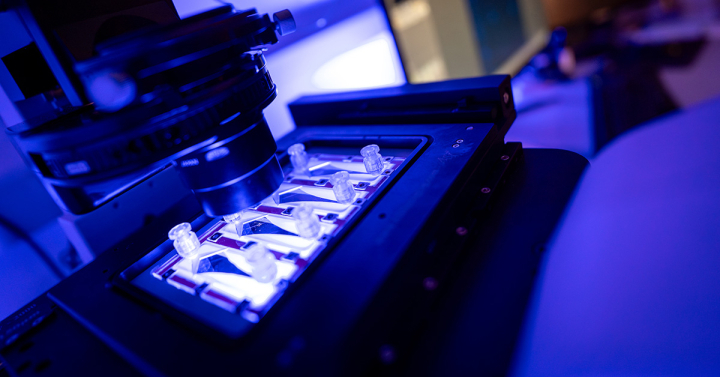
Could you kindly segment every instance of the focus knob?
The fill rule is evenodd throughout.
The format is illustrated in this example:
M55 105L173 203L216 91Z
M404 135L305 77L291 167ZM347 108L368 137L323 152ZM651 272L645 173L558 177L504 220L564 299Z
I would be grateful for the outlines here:
M276 25L276 29L282 37L296 31L296 24L294 18L289 10L285 9L285 10L280 11L273 14L273 19Z

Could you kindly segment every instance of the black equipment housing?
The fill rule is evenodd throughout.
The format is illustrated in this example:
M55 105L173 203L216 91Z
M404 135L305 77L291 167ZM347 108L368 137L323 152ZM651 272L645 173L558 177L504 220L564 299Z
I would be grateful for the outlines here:
M187 186L194 192L208 215L217 217L239 212L271 194L282 183L282 172L275 155L277 148L262 112L276 97L276 87L267 71L263 51L278 41L278 35L293 32L294 20L287 10L271 16L253 10L237 11L228 4L180 21L172 2L144 0L126 2L78 0L62 7L45 0L19 0L10 2L6 12L15 12L34 41L28 46L39 49L35 60L47 63L46 75L34 76L35 87L44 88L30 98L14 102L25 116L25 121L6 129L17 149L61 208L75 214L84 214L94 210L170 165L176 165ZM68 29L84 27L95 36L90 45ZM78 13L61 17L69 8L78 7ZM213 162L207 154L224 157ZM245 178L264 183L248 185ZM102 22L98 28L87 26Z
M225 373L284 375L342 375L395 374L416 348L434 308L441 304L442 288L452 284L459 264L480 241L474 238L489 221L488 208L510 178L511 169L522 161L523 151L519 143L504 143L504 135L516 117L508 75L477 78L350 93L305 97L289 105L298 128L278 142L280 163L288 165L287 147L298 142L333 152L365 143L379 145L400 138L422 138L427 141L382 193L288 291L261 321L244 336L212 329L187 314L139 296L122 283L132 265L149 256L148 252L167 240L163 227L191 219L194 228L214 223L196 207L183 207L105 253L0 325L0 344L11 341L0 353L12 371L37 367L44 360L64 359L42 368L50 372L80 375L102 370L102 374L123 374L132 371L147 375L197 375ZM82 353L82 363L67 364L79 357L56 347L29 348L26 344L63 344L69 339L77 339L76 353ZM549 233L572 189L574 179L547 221ZM584 162L577 164L581 172Z

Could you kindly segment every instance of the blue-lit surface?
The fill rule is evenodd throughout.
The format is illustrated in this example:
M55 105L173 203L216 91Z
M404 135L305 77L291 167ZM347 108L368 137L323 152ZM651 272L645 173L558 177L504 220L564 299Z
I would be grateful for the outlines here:
M615 141L596 157L583 178L549 249L539 281L515 371L517 376L556 376L571 375L594 376L720 376L720 196L720 154L716 151L720 141L720 97L698 107L648 124Z
M26 166L8 139L4 132L0 136L0 215L11 221L48 252L54 260L62 251L67 249L68 243L56 220L61 213L34 174ZM4 227L0 227L0 310L0 319L4 318L48 289L59 281L40 257L31 249L27 243Z
M325 63L314 72L312 79L314 86L320 89L343 90L374 88L388 86L396 84L400 81L396 73L394 57L394 50L388 39L381 36L374 40L342 54Z

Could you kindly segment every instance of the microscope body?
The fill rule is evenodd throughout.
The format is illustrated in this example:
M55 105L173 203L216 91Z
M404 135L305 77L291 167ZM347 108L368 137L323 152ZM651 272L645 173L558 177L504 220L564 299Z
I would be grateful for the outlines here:
M263 50L278 42L278 36L294 31L294 20L287 10L271 16L258 14L255 10L238 11L227 5L181 20L171 1L150 1L128 2L75 0L69 4L38 0L6 1L0 15L4 22L8 51L3 51L3 88L13 103L17 123L8 125L7 132L26 162L36 173L60 208L71 214L87 214L107 204L129 189L169 168L176 168L185 186L192 190L206 213L216 217L238 212L270 195L282 182L282 173L275 154L277 147L261 111L276 97L276 88L265 65Z

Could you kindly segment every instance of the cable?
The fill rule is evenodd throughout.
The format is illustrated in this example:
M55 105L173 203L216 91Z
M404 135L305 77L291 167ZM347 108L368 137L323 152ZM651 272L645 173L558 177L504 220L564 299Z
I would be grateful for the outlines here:
M0 224L18 238L26 242L35 252L48 266L49 268L58 279L63 280L65 275L54 262L39 245L18 226L2 215L0 215Z

